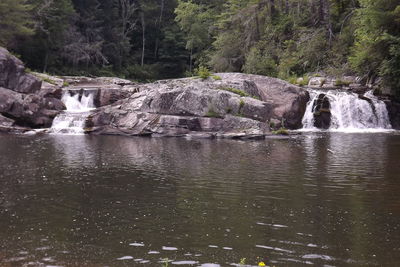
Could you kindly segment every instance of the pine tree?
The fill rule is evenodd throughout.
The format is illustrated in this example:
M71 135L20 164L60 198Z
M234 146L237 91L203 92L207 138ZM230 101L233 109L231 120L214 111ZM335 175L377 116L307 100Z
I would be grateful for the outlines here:
M0 0L0 46L11 46L13 42L17 36L24 36L33 34L33 23L32 18L30 13L32 6L28 5L26 0Z

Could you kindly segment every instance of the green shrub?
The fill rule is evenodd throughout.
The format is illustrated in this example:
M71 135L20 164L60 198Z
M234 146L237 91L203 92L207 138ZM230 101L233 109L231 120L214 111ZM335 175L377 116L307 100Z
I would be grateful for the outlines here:
M222 78L220 76L216 75L212 75L212 78L215 80L222 80Z
M340 79L337 79L335 82L335 86L348 86L352 83L351 82L347 81L344 81Z
M43 82L44 81L53 85L57 85L55 84L57 83L52 80L48 78L43 78Z
M288 78L287 81L292 84L297 85L302 87L303 86L307 86L309 84L310 78L311 77L306 76L300 77L292 76Z
M273 134L278 135L289 135L289 133L287 129L282 127L283 128L281 128L277 130L272 132Z
M69 86L69 83L65 81L63 83L63 87L65 87Z
M208 68L207 68L203 66L199 66L199 67L196 71L197 75L202 79L203 79L203 80L208 78L212 75L211 74Z
M221 118L222 116L216 112L215 112L211 107L205 115L205 117L216 118Z
M243 97L247 97L251 96L247 93L241 90L235 88L227 87L221 87L217 89L227 91L234 93Z

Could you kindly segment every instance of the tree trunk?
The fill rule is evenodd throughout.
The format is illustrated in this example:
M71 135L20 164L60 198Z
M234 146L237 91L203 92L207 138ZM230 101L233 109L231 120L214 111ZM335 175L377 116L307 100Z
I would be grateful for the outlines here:
M159 42L159 35L161 31L161 27L163 19L163 15L165 6L165 0L161 0L160 13L160 15L158 21L158 27L156 32L155 45L154 55L156 59L158 58Z
M145 34L145 29L146 29L144 16L144 12L141 12L141 17L142 33L142 49L141 62L141 66L145 65L144 64L145 52L145 41L146 43Z
M45 52L45 56L43 69L43 73L46 73L47 71L48 65L49 51L48 44L44 45L46 46Z
M275 0L270 0L270 9L271 17L274 17L276 13L276 11Z
M190 61L189 72L192 73L192 69L193 55L193 48L191 48L190 53Z

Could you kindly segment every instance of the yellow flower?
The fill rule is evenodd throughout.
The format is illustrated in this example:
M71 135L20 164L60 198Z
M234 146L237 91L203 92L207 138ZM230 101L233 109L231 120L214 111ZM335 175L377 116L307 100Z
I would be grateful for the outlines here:
M259 266L265 266L267 265L263 262L259 262L258 265Z

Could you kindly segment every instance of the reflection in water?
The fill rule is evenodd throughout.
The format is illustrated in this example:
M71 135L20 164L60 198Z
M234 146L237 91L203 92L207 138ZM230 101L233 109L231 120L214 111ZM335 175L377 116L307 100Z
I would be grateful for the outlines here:
M245 257L250 265L262 260L274 266L286 266L308 264L339 266L348 265L387 265L396 266L400 264L400 215L399 178L400 136L395 134L359 134L319 133L300 136L294 139L274 139L257 142L247 142L223 140L198 140L79 136L0 136L0 162L2 169L0 176L0 265L65 265L69 266L94 265L139 265L160 266L164 258L170 259L171 265L220 266L238 262Z

